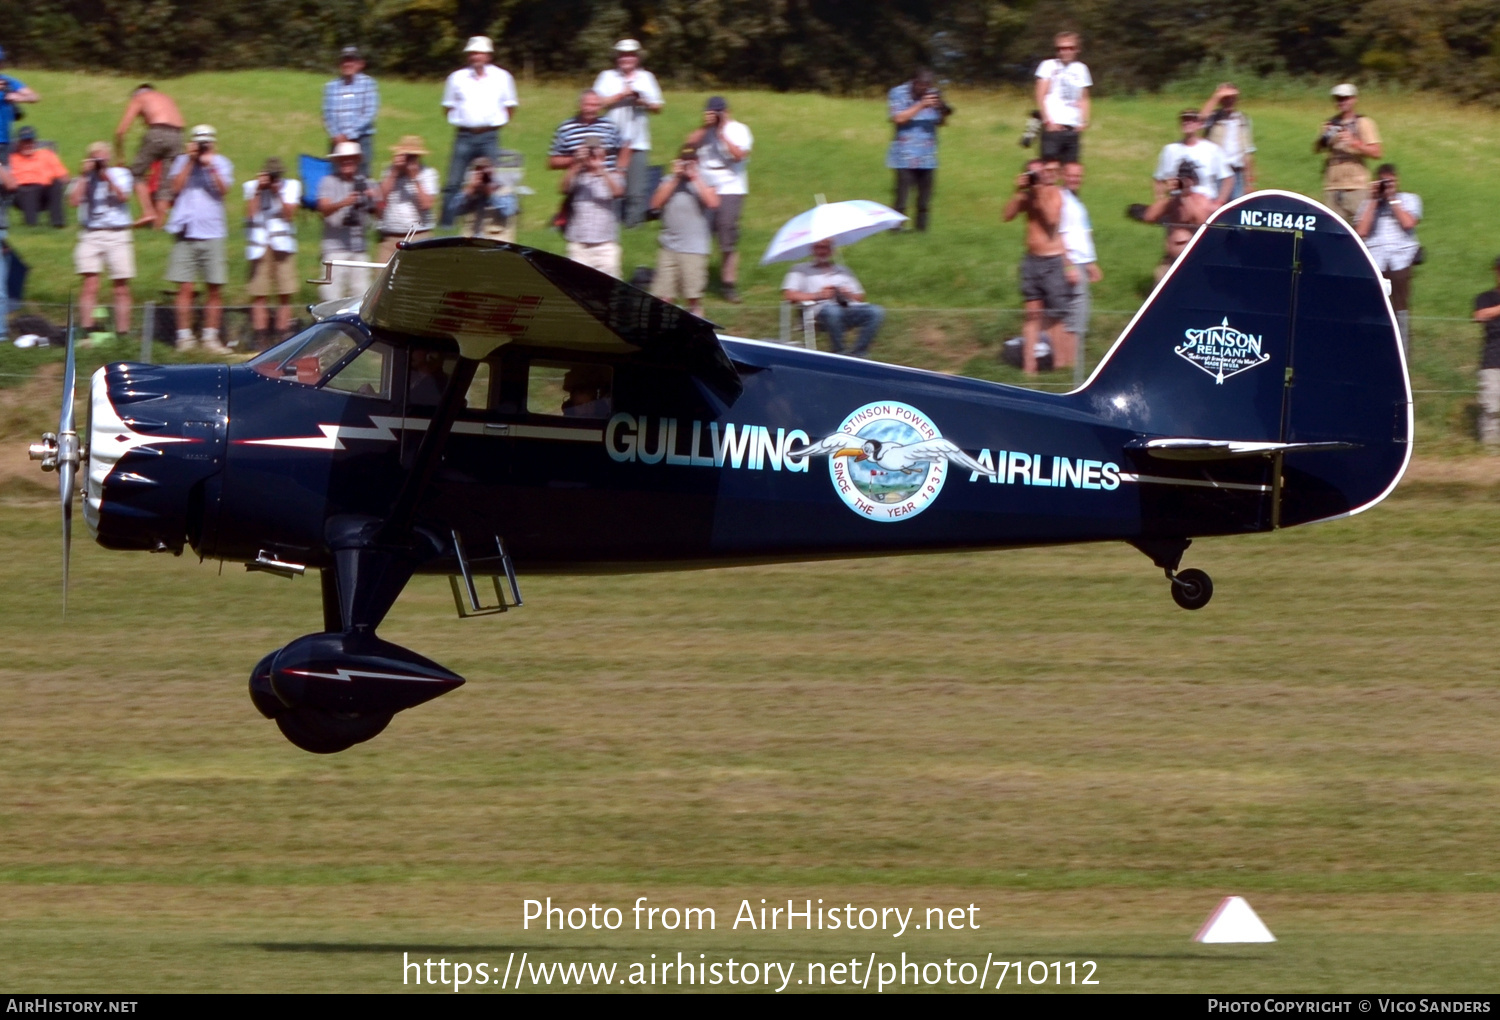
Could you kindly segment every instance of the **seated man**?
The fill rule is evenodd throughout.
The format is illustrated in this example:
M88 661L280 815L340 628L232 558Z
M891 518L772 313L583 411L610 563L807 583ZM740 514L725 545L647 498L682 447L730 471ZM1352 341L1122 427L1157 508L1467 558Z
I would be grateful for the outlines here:
M883 321L883 307L865 303L865 294L860 283L848 268L832 261L833 243L827 239L813 244L813 260L795 264L783 279L783 297L790 302L814 302L814 320L828 331L833 353L843 353L843 336L846 326L859 328L859 337L851 353L859 358L867 353Z
M10 155L10 168L18 183L14 201L23 212L26 226L36 226L40 211L44 208L49 212L51 225L56 228L64 227L64 191L70 177L56 153L37 144L35 129L29 125L20 129L16 150Z
M451 211L453 219L459 221L462 235L511 242L517 239L519 203L507 180L496 171L490 159L482 156L473 160L461 189L454 199Z
M609 418L612 409L611 392L611 374L608 366L594 365L577 365L567 372L562 382L562 388L567 395L561 406L563 416L586 418Z

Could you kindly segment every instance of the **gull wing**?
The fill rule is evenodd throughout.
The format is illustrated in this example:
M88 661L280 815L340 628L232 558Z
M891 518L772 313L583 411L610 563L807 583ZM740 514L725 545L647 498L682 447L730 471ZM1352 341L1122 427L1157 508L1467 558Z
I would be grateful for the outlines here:
M994 468L983 465L965 452L949 439L939 438L905 446L901 449L911 463L944 458L969 470L992 476L996 473Z
M844 432L839 432L812 443L807 447L796 452L796 456L818 456L831 455L839 450L848 448L862 449L866 439L852 433Z

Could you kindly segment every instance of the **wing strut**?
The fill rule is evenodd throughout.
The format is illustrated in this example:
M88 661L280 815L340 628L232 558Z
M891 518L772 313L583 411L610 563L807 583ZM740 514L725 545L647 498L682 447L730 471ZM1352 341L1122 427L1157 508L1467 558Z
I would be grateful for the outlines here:
M441 461L441 457L458 415L464 406L464 398L481 363L477 360L460 356L449 378L432 421L424 433L412 467L381 530L380 541L400 544L405 538L412 524L419 501L426 491Z

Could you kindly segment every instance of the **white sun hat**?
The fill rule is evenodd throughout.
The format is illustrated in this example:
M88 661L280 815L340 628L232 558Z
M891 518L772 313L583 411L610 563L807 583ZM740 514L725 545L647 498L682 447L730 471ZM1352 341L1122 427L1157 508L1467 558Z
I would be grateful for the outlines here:
M464 49L464 53L484 53L493 54L494 50L490 37L480 35L469 38Z

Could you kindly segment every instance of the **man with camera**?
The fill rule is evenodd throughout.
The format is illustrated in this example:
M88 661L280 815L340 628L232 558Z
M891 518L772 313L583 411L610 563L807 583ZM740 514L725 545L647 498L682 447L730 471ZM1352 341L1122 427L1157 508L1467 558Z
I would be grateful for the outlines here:
M465 55L468 66L451 74L446 81L442 104L446 111L448 122L455 127L455 139L443 192L442 227L452 226L453 221L452 208L465 176L474 160L482 156L493 162L499 157L500 131L512 119L518 100L514 79L509 72L492 64L493 44L487 36L474 36L465 45Z
M130 282L136 274L131 209L133 178L128 168L109 165L111 151L108 143L100 141L89 145L79 176L74 179L67 192L67 202L78 210L80 232L73 253L75 271L81 276L78 317L85 326L92 323L102 273L108 272L113 285L114 326L117 339L129 330L132 300Z
M1002 212L1003 222L1009 222L1024 212L1026 219L1026 250L1020 268L1020 284L1025 312L1023 324L1023 371L1029 375L1037 375L1036 347L1044 328L1050 332L1054 368L1072 368L1075 360L1075 342L1064 321L1072 303L1065 243L1061 233L1063 198L1057 183L1060 171L1057 159L1029 161L1023 173L1015 179L1015 192Z
M619 242L619 222L615 212L616 201L624 194L624 182L621 174L608 166L607 150L598 137L588 137L578 149L560 185L561 192L569 198L569 216L564 232L568 258L619 279L621 275L621 248Z
M887 95L888 119L894 124L894 137L888 150L887 167L896 173L894 209L904 215L909 191L916 191L916 231L927 231L930 201L938 162L936 132L953 112L935 85L932 71L920 67L911 80L891 89Z
M19 104L34 103L40 99L35 92L18 79L8 74L0 73L0 164L6 163L11 147L11 132L13 124L23 116L23 112L17 108ZM0 67L7 63L7 55L3 47L0 47Z
M460 220L461 231L464 236L481 237L508 242L517 240L517 219L519 204L512 185L494 166L487 157L478 157L473 163L457 198L454 213Z
M1199 166L1189 159L1184 159L1177 165L1175 175L1159 183L1161 191L1151 205L1145 207L1131 206L1132 213L1138 212L1140 221L1147 223L1160 223L1165 229L1164 254L1154 273L1155 280L1160 280L1182 252L1196 231L1212 214L1217 207L1215 202L1203 194L1198 178Z
M330 156L335 172L324 177L319 183L317 194L317 210L323 218L321 253L323 260L368 261L367 227L380 199L380 190L360 173L361 150L355 142L342 142L335 145ZM369 289L372 273L367 267L329 266L328 272L329 283L319 286L320 298L325 301L359 296Z
M1222 149L1213 142L1200 136L1201 122L1199 111L1195 108L1188 108L1181 111L1178 118L1181 140L1165 145L1160 153L1155 174L1155 195L1159 199L1172 188L1172 181L1182 179L1179 169L1185 161L1194 165L1194 189L1210 202L1212 210L1228 201L1235 184L1235 178Z
M322 115L331 148L341 142L352 141L360 145L363 154L359 173L368 177L374 144L375 128L379 110L378 85L371 76L363 73L366 64L361 52L356 46L344 46L340 53L339 77L325 84Z
M672 165L672 172L663 179L650 200L650 209L661 211L658 258L651 289L652 296L673 303L680 298L687 300L690 313L702 317L702 297L706 289L708 259L711 251L710 216L719 203L718 193L703 179L695 146L683 145Z
M1378 130L1373 120L1356 112L1358 90L1352 83L1341 83L1330 91L1337 108L1335 115L1325 122L1314 145L1314 152L1327 152L1324 169L1325 202L1352 224L1355 220L1362 200L1370 184L1370 176L1365 162L1367 158L1381 158L1383 151Z
M409 135L401 138L392 149L394 157L380 183L382 202L381 215L377 228L381 240L374 261L387 263L394 254L397 246L410 232L413 242L431 238L435 220L434 211L440 186L437 169L423 165L422 157L429 153L421 136Z
M865 356L884 320L884 307L866 303L864 289L852 271L832 260L834 246L831 240L820 240L812 245L813 260L795 264L785 275L782 285L784 300L795 303L813 302L815 321L828 332L832 351L844 354L843 337L846 328L856 328L860 332L850 355L857 357Z
M1087 66L1078 59L1080 52L1080 37L1076 32L1064 31L1057 34L1054 39L1056 57L1041 62L1036 71L1035 102L1041 121L1041 159L1063 162L1081 162L1081 133L1089 127L1091 75Z
M168 168L183 151L184 118L174 101L148 83L143 83L134 90L114 134L114 147L117 158L123 163L125 152L125 138L135 120L140 118L145 128L136 156L130 166L142 214L136 225L159 228L165 223L173 196ZM163 172L155 195L150 191L149 178L155 163L163 163Z
M38 144L34 127L27 125L19 130L15 151L11 152L9 165L16 182L15 204L21 209L27 227L36 226L41 210L47 209L52 227L60 229L64 226L64 192L69 180L66 169L55 152Z
M1234 182L1228 196L1229 200L1239 199L1255 185L1254 159L1255 148L1252 132L1252 121L1238 107L1239 91L1233 83L1220 84L1199 113L1204 136L1209 141L1219 146L1234 177Z
M706 102L703 124L687 136L686 144L697 147L700 169L704 179L719 197L719 205L712 211L710 226L719 246L721 257L720 277L722 297L729 303L739 303L741 299L737 291L739 226L748 189L748 161L753 144L753 136L748 126L733 117L724 96L713 96Z
M289 334L292 320L292 300L299 288L296 260L297 244L294 220L301 197L301 181L285 177L285 166L278 157L269 157L255 178L244 183L246 255L250 270L247 290L251 298L251 316L255 350L265 350ZM274 293L278 298L274 331L269 324L268 298Z
M1383 276L1391 283L1390 299L1399 325L1404 348L1410 355L1410 320L1409 305L1412 275L1422 251L1414 230L1422 217L1422 199L1414 193L1400 191L1396 167L1389 162L1376 169L1377 179L1370 185L1369 196L1360 205L1356 218L1356 230L1365 242Z
M634 39L623 39L615 44L615 67L600 72L593 84L593 90L598 93L609 118L618 129L623 147L632 150L629 158L620 161L626 175L625 225L632 228L645 219L649 187L648 168L651 145L649 117L661 111L664 105L664 96L655 76L641 66L642 45Z
M233 183L234 165L216 150L216 130L209 124L198 124L192 130L188 151L174 159L166 175L176 196L166 228L174 239L165 278L178 284L176 304L178 349L190 349L197 345L192 329L195 283L203 280L207 293L204 305L202 347L218 355L230 352L219 340L222 315L222 289L228 278L225 244L228 234L225 199Z

